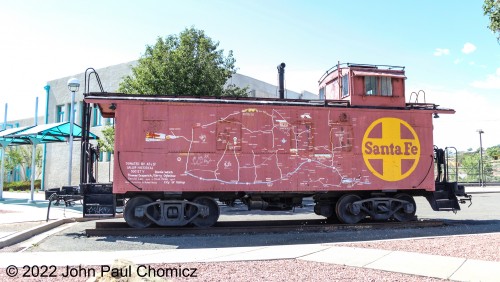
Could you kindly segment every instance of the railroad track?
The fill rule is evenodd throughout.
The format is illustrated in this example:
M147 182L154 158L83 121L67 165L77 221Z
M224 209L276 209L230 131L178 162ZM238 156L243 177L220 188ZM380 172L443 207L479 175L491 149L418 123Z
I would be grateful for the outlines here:
M423 227L436 227L445 225L444 221L438 220L422 220L406 222L366 222L355 224L333 224L325 222L325 220L283 220L279 221L231 221L219 222L214 226L209 228L187 227L157 227L140 229L130 228L125 222L96 222L96 229L85 229L86 237L96 236L100 237L113 236L169 236L192 235L212 235L223 234L228 235L232 234L253 233L271 233L294 232L328 232L340 230L382 229L420 228Z

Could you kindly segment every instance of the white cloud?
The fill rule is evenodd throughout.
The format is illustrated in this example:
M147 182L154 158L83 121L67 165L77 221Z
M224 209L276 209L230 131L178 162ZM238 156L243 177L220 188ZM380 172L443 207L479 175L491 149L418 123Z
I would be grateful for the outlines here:
M485 89L500 89L500 68L497 68L496 73L491 75L488 75L486 79L481 81L475 81L471 83L471 86L478 88Z
M463 49L462 47L462 52L465 54L469 54L473 52L477 49L475 45L471 43L467 42L466 44L465 42Z
M434 56L436 56L449 55L450 54L450 50L445 48L436 48L434 54Z

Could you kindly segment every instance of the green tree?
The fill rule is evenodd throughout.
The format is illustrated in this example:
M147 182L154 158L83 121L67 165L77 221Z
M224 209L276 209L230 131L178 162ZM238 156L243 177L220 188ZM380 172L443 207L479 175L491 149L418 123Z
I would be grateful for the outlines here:
M463 153L459 158L459 169L460 173L467 175L462 179L467 182L472 181L479 181L480 169L480 158L479 149L475 152L469 153ZM492 177L493 173L493 168L491 163L487 157L483 155L483 170L484 176L486 180L491 177Z
M14 170L18 165L22 170L21 176L25 178L21 180L28 180L26 175L28 167L31 168L32 158L32 146L10 146L6 152L6 156L5 173ZM36 172L35 178L37 179L41 176L42 157L42 153L41 146L37 146L36 151L35 160Z
M495 145L497 146L490 147L486 149L486 152L487 156L495 160L498 160L500 157L500 145Z
M483 6L484 15L486 15L490 18L490 23L488 27L491 30L497 35L497 39L500 43L500 0L485 0Z
M219 43L215 42L202 31L192 27L183 31L178 35L169 35L164 39L159 37L154 45L146 47L145 53L139 60L137 66L133 67L131 76L126 76L120 84L119 91L124 93L150 95L156 94L163 95L200 96L246 96L247 88L242 89L232 85L225 85L227 81L236 71L235 60L231 50L226 57L223 50L218 50Z
M102 130L103 137L99 139L98 138L98 142L99 150L103 152L109 152L114 153L114 128L110 126L105 126Z
M132 68L132 75L126 76L120 84L118 91L129 94L196 96L194 97L211 96L220 96L247 97L248 88L240 88L233 84L227 84L229 78L236 73L235 60L231 50L226 57L223 50L218 50L219 42L215 42L202 31L192 27L183 31L178 35L169 35L164 39L159 37L153 46L147 45L145 53L139 60L137 66ZM113 152L114 140L114 127L108 127L103 130L104 140L99 141L99 147L101 151Z

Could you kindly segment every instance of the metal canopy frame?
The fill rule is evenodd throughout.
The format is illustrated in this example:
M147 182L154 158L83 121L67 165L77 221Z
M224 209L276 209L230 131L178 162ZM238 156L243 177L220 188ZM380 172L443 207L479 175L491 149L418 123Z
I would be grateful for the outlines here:
M24 140L20 139L6 137L10 135L18 133L33 127L34 126L27 126L25 127L21 127L8 129L1 131L0 132L0 147L2 147L1 163L0 176L0 201L3 201L3 186L4 178L3 180L4 173L4 169L5 149L10 145L20 145L29 144L29 141Z
M25 140L15 138L11 137L11 135L19 133L26 130L35 127L33 126L27 126L23 127L20 127L7 129L0 131L0 146L4 147L4 143L9 145L13 142L15 146L16 145L31 144Z
M70 127L70 122L62 122L60 123L55 123L15 128L0 131L0 145L2 148L1 173L0 178L0 200L2 200L3 186L4 162L5 148L10 145L32 145L33 147L32 157L31 198L28 202L34 202L34 179L36 166L35 165L35 159L36 145L40 144L49 143L66 142L71 134ZM82 129L78 124L73 124L73 138L82 138ZM89 132L89 139L98 139L98 136Z
M25 140L36 139L40 143L68 142L67 141L70 135L70 122L64 122L58 123L46 124L35 126L23 131L12 134L6 137L12 138L16 140ZM73 138L82 138L82 128L76 124L74 124L73 129ZM99 139L96 135L91 132L89 138L94 139ZM29 140L27 144L32 144Z

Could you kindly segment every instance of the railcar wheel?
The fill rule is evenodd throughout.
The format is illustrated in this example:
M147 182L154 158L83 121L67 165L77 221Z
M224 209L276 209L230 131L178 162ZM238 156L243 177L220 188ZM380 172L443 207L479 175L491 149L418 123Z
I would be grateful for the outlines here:
M341 197L338 201L336 205L336 213L339 220L344 223L349 224L354 224L358 222L363 219L365 215L363 211L361 211L361 207L353 205L354 202L361 200L359 196L352 194L346 194Z
M394 219L401 222L405 222L413 220L415 216L416 210L416 204L413 197L407 194L402 193L400 194L396 194L393 198L406 201L410 203L410 206L407 206L403 205L403 207L399 208L393 215Z
M204 217L200 215L191 221L195 226L199 227L203 227L203 228L212 226L216 223L218 219L220 214L220 210L218 204L213 198L205 196L200 197L196 198L191 202L202 205L207 206L209 211L208 215ZM196 207L190 207L188 214L190 213L194 214L196 211Z
M137 196L127 201L125 206L123 215L125 220L129 226L136 228L144 228L148 227L153 223L146 215L144 210L144 215L141 217L137 217L135 214L135 208L142 205L152 203L152 201L150 198L143 196Z
M341 223L337 214L336 209L336 205L337 201L333 201L331 205L333 210L333 213L329 216L327 218L327 223Z

